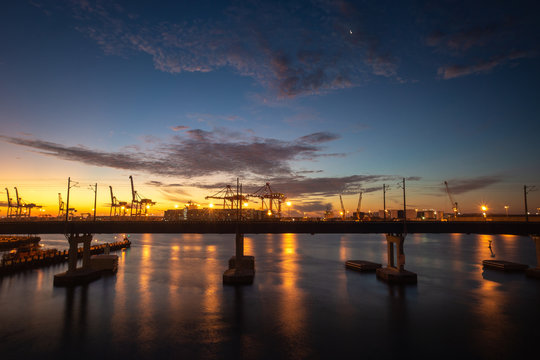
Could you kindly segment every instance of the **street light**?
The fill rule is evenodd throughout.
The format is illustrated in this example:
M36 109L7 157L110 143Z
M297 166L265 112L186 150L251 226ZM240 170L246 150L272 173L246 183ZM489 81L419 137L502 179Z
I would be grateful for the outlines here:
M286 204L288 207L288 216L290 219L291 215L290 217L290 212L291 202L289 201L287 201Z
M484 219L486 219L486 213L488 209L486 205L482 205L481 208L483 215Z
M508 213L509 205L505 205L504 208L506 212L506 216L508 217Z

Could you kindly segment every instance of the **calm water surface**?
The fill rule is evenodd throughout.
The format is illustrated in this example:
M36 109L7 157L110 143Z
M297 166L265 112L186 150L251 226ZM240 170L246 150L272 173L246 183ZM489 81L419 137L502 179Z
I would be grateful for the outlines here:
M74 289L53 288L53 275L67 270L64 264L0 278L0 345L2 359L91 358L234 359L328 359L346 356L383 359L396 358L479 358L483 359L522 358L531 350L536 352L540 331L540 281L527 278L522 273L510 274L481 269L481 260L490 258L489 240L496 258L536 265L533 241L527 237L462 235L409 235L405 241L406 268L418 274L418 284L414 286L391 286L376 279L375 274L363 274L344 269L344 262L349 259L361 259L385 263L386 243L383 235L246 235L246 253L256 256L256 276L253 286L236 288L222 285L222 274L234 252L234 235L131 235L132 249L119 253L119 270L117 274ZM67 248L67 241L60 235L47 235L41 242L50 247ZM98 241L113 241L113 236L97 235Z

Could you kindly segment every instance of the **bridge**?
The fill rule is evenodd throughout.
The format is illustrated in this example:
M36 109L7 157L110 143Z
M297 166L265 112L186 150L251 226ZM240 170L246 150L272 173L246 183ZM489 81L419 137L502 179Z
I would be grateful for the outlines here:
M254 256L245 256L244 251L244 234L271 233L275 234L284 233L354 233L358 234L381 233L386 234L388 265L383 269L382 265L362 260L352 260L345 262L348 268L367 270L376 270L378 277L387 282L417 283L417 274L404 269L405 259L404 246L405 234L418 233L509 234L513 235L530 236L535 242L538 268L528 270L528 275L540 278L540 222L484 221L420 221L398 222L373 221L368 222L346 221L178 221L153 220L93 221L89 220L75 221L10 219L0 221L0 234L66 234L69 244L69 266L66 272L55 275L54 284L60 286L70 286L91 281L100 276L100 271L93 268L90 255L90 244L92 240L92 234L119 233L164 233L235 234L235 254L229 261L229 267L223 275L223 283L233 285L252 284L255 272ZM77 258L79 243L83 243L83 268L77 268Z
M492 235L501 234L528 236L532 234L540 234L540 222L506 221L408 221L404 230L404 222L386 221L372 221L368 222L346 221L244 221L240 222L230 221L167 221L159 220L87 221L25 220L2 220L0 224L0 234L77 234L154 233L171 234L188 233L211 234L232 234L237 232L237 226L240 226L240 231L245 234L270 233L276 234L285 233L304 233L308 234L327 233L355 233L360 234L379 233L383 234L392 233L445 233L488 234Z

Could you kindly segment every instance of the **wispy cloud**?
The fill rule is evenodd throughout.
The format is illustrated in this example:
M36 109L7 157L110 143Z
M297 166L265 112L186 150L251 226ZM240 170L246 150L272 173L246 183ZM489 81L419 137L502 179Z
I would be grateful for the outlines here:
M530 52L516 51L509 54L494 57L486 61L481 61L477 63L469 65L452 65L439 67L438 71L438 75L444 79L450 79L473 74L485 73L489 72L496 67L500 66L514 60L535 56L535 54Z
M434 32L426 39L426 43L430 46L435 46L444 48L455 51L463 52L475 46L484 46L491 42L495 41L497 37L501 36L508 30L510 30L510 23L492 23L485 25L468 27L452 33L444 33L439 30Z
M210 131L195 129L190 129L165 141L152 138L152 142L145 144L151 148L144 149L140 146L126 147L117 152L107 152L88 148L82 145L67 146L38 139L0 136L2 141L31 148L42 154L62 159L84 163L88 165L100 166L159 174L181 176L191 178L219 174L230 174L237 175L252 174L261 176L280 175L292 176L294 172L289 163L298 160L313 160L323 156L332 155L324 153L321 144L339 138L334 134L321 132L307 135L291 141L257 137L250 134L219 128Z
M180 131L189 129L189 127L187 126L180 125L176 126L172 126L171 129L174 131Z
M465 179L453 179L448 181L448 185L450 190L452 194L462 194L470 191L477 190L485 188L502 181L502 177L498 175L493 175L489 176L482 176L473 178ZM446 192L446 190L443 186L440 190Z
M269 181L274 189L278 192L282 189L287 189L287 195L291 197L306 196L336 196L341 195L359 194L361 188L364 193L367 193L382 190L381 186L374 186L374 184L384 181L391 181L398 180L399 176L389 175L352 175L343 177L319 177L315 178L301 177L287 178L289 179L278 178L270 179Z
M537 11L532 2L526 3L509 2L500 8L486 6L480 2L466 6L466 10L456 4L442 2L437 4L430 5L429 21L433 22L435 29L426 39L425 43L430 47L434 48L436 54L445 56L445 65L438 67L437 72L438 76L443 79L451 79L476 74L486 74L499 67L518 65L522 59L536 56L539 50L538 33L538 21L534 15Z
M72 8L75 17L80 21L77 28L98 43L107 54L126 55L134 51L145 53L152 57L154 66L158 70L171 73L192 72L209 72L221 68L232 68L242 75L251 77L281 97L292 97L309 94L313 94L360 85L368 74L389 77L395 76L397 69L397 60L390 54L379 50L376 36L365 32L353 5L343 1L298 1L285 2L237 2L225 9L223 16L219 20L202 18L174 23L167 21L153 22L117 6L102 2L74 1ZM294 15L302 8L302 16Z

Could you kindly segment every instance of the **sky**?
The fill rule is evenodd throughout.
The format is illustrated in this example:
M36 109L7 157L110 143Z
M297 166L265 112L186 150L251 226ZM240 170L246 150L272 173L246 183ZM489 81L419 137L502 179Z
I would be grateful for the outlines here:
M362 191L361 211L383 209L383 184L388 185L387 209L403 208L401 181L406 178L407 208L452 211L444 184L445 180L462 213L477 212L484 203L492 213L504 213L506 204L512 213L523 213L523 186L530 186L529 208L533 214L540 205L540 168L539 164L540 100L540 5L535 1L347 1L343 0L279 1L158 1L20 0L0 4L0 150L3 162L0 173L0 216L6 215L7 189L14 200L16 186L23 201L44 206L45 213L57 214L59 193L66 198L68 176L79 185L71 189L70 207L90 213L95 195L88 185L98 184L98 213L109 214L110 185L119 201L131 201L129 175L133 176L137 193L156 202L152 211L157 214L191 200L208 207L206 198L239 179L245 193L253 192L268 183L291 200L290 214L321 216L328 207L339 211L341 194L347 211L355 211Z

